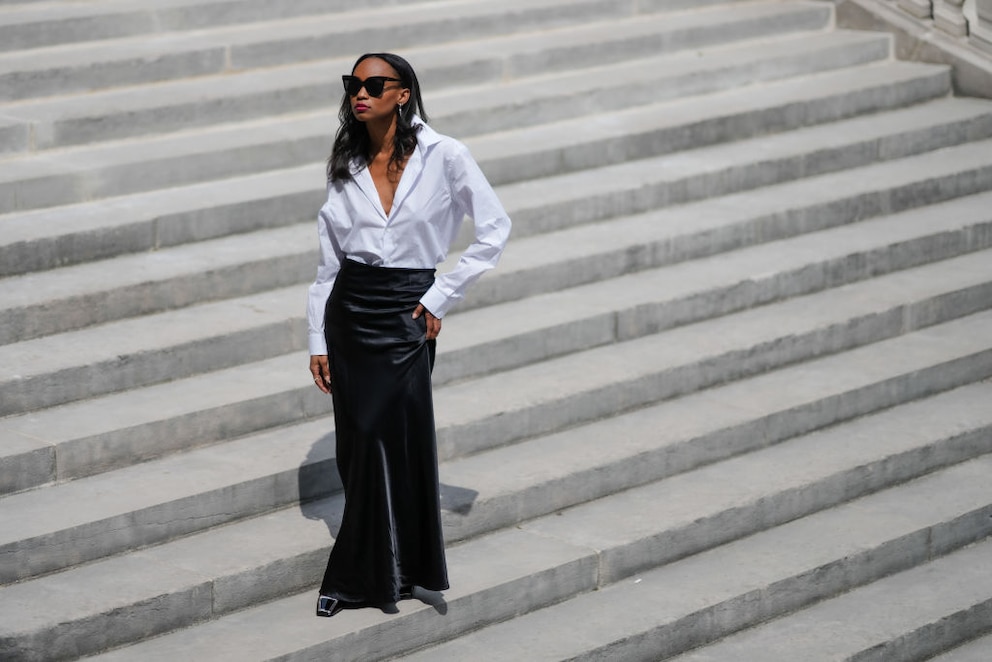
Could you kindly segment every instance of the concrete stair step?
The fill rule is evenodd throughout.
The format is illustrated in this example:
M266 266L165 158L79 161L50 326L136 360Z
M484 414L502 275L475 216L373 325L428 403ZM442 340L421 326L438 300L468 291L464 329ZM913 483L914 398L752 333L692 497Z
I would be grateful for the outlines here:
M852 348L986 309L990 300L983 284L976 288L970 285L947 296L918 279L924 272L913 270L883 277L655 333L667 323L650 310L621 319L609 319L615 343L458 383L436 399L449 426L437 434L441 457L465 455L659 401L796 362Z
M102 261L8 279L0 298L0 343L11 343L142 314L153 313L206 301L254 293L265 289L304 282L312 276L313 253L312 222L300 225L216 239L158 251L114 258L112 263ZM486 294L473 303L475 307L535 294L537 286L543 291L596 279L596 273L568 259L607 264L597 270L612 270L614 275L630 270L623 255L650 252L651 248L672 241L663 221L655 214L623 221L623 228L590 226L523 240L518 254L526 259L513 261L515 246L510 247L509 265L487 281ZM877 145L870 153L885 157L900 156L913 148L888 147L888 140L913 142L912 124L925 124L933 115L944 110L950 127L939 133L963 140L975 133L992 135L992 108L923 108L896 112L885 125L890 135L865 137L857 120L835 128L855 141L852 150L863 154L866 140ZM698 242L702 234L715 252L715 228L709 227L704 234L694 219L690 241ZM980 221L974 200L964 199L971 221ZM843 149L838 145L832 147L837 161L852 161L853 157L836 156ZM936 147L932 141L914 142L916 148ZM977 126L967 122L978 111ZM868 125L876 131L882 124L877 121ZM985 247L981 242L972 245L972 251ZM618 257L610 266L608 256ZM446 267L458 258L454 254Z
M905 406L905 413L928 423L908 441L875 448L864 441L904 426L893 410L611 496L449 547L452 587L443 597L450 612L439 620L428 605L401 603L398 616L364 611L345 614L329 625L313 625L303 618L330 542L321 518L332 519L341 506L308 512L312 538L326 540L311 563L305 594L265 604L263 595L230 590L246 581L213 584L222 605L258 605L236 613L202 615L216 620L108 655L105 660L128 654L154 660L181 645L192 656L210 658L208 646L221 630L229 655L258 660L293 654L323 659L380 659L418 648L515 615L519 618L490 628L523 632L534 619L548 623L548 612L527 613L563 598L578 596L547 611L567 610L572 617L601 594L611 595L619 578L630 576L628 552L646 564L644 581L659 572L675 581L671 591L657 592L672 601L664 616L676 605L702 621L692 610L740 601L759 585L776 587L765 604L749 609L746 618L755 619L755 610L766 616L845 589L967 544L989 533L992 489L983 475L990 467L989 457L967 460L979 448L947 452L964 429L986 429L992 422L977 415L969 388ZM449 646L423 653L421 659L559 659L555 657L529 657L523 652L531 638L510 637L493 646L492 657L481 654L478 639L491 640L489 629L467 635ZM897 467L906 467L927 448L957 464L900 486ZM117 632L103 615L124 601L118 599L80 616L77 641ZM595 541L561 531L559 524L579 518L605 524ZM865 497L868 488L848 476L880 468L891 463L893 472L880 471L875 485L889 490ZM265 643L258 647L250 623L281 608ZM89 569L90 578L77 579L79 590L113 570L98 564L64 574L64 588L72 575ZM32 595L51 591L23 588L53 582L58 575L2 589ZM200 577L189 577L181 588L203 587L198 601L209 607L209 589ZM743 558L757 565L728 582L726 567L739 567ZM662 621L656 609L633 621L637 626ZM954 496L934 501L932 490L955 485ZM852 511L860 514L856 525L836 532L837 522L850 518ZM191 558L194 547L204 548L204 539L173 555L171 559ZM548 637L547 646L575 644L573 637ZM778 545L791 551L783 565L780 555L767 556ZM692 500L670 496L691 486ZM601 619L585 617L571 623L574 628ZM952 420L945 401L950 398L959 417ZM849 428L863 443L853 444L844 433ZM753 478L746 483L732 478L738 471ZM735 562L728 566L729 547L739 552ZM438 594L420 594L440 607ZM701 570L690 575L679 567L688 565ZM798 512L807 517L786 525ZM840 445L843 459L829 451ZM600 621L596 636L608 628ZM44 598L34 598L43 612ZM660 546L657 540L680 541ZM608 622L615 630L621 618ZM644 554L649 541L654 554ZM282 639L271 632L290 633Z
M0 273L14 274L208 238L230 233L280 225L310 217L321 202L317 182L324 181L323 166L315 163L307 166L89 203L51 209L6 214L2 218L6 231L0 241ZM957 100L936 102L887 114L889 125L867 117L761 140L763 149L748 149L755 141L692 153L716 159L714 167L725 161L755 163L755 155L771 160L773 147L778 149L780 159L805 157L807 163L786 163L803 169L805 175L837 169L844 154L851 165L877 158L887 159L983 136L988 127L988 106L982 102ZM498 172L513 164L527 170L526 162L575 155L578 162L587 146L615 132L608 124L603 130L589 129L590 142L569 149L557 144L543 147L527 132L509 141L519 151L513 159L490 138L468 139L485 169ZM705 143L716 129L723 135L733 125L747 125L748 116L760 123L760 116L734 110L717 113L712 123L691 127L700 114L714 116L712 99L681 104L685 114L672 126L663 122L662 135L685 130ZM701 186L694 181L706 163L683 164L685 180L673 180L675 172L666 166L668 155L652 161L644 161L645 169L675 189L671 201L659 200L661 206L685 197L700 197L677 189ZM25 180L12 173L7 192L42 181L73 187L76 175L56 175L55 179ZM839 128L853 132L848 142L838 145L832 143ZM810 92L808 88L778 107L781 111ZM928 134L923 126L932 121L944 130ZM710 190L716 195L727 185L709 181ZM516 224L515 237L536 231ZM797 174L782 168L786 179ZM513 216L524 212L518 203ZM631 144L621 139L613 145ZM606 169L603 178L615 171Z
M451 46L410 49L404 53L417 64L418 74L428 90L429 109L459 101L458 96L440 95L441 90L460 85L476 86L471 96L482 96L496 112L477 112L457 122L443 118L460 135L476 131L479 118L488 126L509 127L530 125L544 113L564 119L584 110L614 108L618 94L628 103L671 99L725 88L732 77L743 83L768 80L884 59L890 51L887 38L870 33L833 32L771 37L764 40L675 53L572 71L564 70L553 79L543 77L538 85L525 83L533 67L520 66L521 82L507 82L503 76L504 60L517 38L497 38L486 53L463 53L464 63L451 63ZM299 114L302 108L317 108L310 114L324 118L322 139L336 120L327 109L334 104L327 94L327 71L347 70L353 61L349 58L232 74L221 77L155 84L135 94L133 90L97 92L67 100L60 98L9 105L0 117L0 154L24 153L50 146L143 135L158 131L173 131L255 116L267 109L274 132L299 130L277 127L282 124L306 123L310 119ZM507 103L507 97L516 94L532 100L529 106ZM478 85L484 81L506 87L506 96ZM533 113L534 100L541 95L543 113ZM804 49L794 47L802 37ZM628 64L643 68L635 73Z
M301 315L306 292L299 285L248 296L119 321L62 334L0 346L0 415L48 407L102 394L154 384L242 364L248 356L255 361L305 349L306 324ZM73 353L64 352L67 342L72 343Z
M887 51L888 43L874 34L824 33L805 38L803 51L796 51L797 37L715 50L702 57L694 53L660 57L569 73L549 86L547 79L527 79L467 95L473 105L458 102L463 90L428 93L427 108L442 108L430 116L440 126L451 125L463 137L476 134L494 124L498 129L510 126L503 114L525 114L508 100L529 97L532 110L517 125L532 125L535 121L534 107L548 105L551 117L570 117L579 112L609 111L613 119L582 120L584 130L577 133L571 124L556 131L551 148L508 157L520 150L503 148L489 174L494 184L520 179L513 167L524 167L524 178L548 173L548 160L561 161L560 166L575 168L577 163L597 165L727 139L728 130L700 132L700 143L682 141L668 147L672 125L653 107L618 117L614 100L622 92L626 107L710 91L723 87L875 61ZM33 188L64 188L67 202L74 195L88 197L127 194L154 186L172 186L315 162L326 158L328 138L337 122L327 103L320 111L212 127L160 136L41 153L12 161L2 180L25 198ZM114 103L112 107L88 109L84 124L99 115L100 138L116 138L114 126L136 131L134 111ZM810 87L793 85L776 93L769 108L802 103ZM564 128L587 144L582 158L560 159ZM727 98L728 109L717 112L710 104L701 116L733 117L744 112L738 93ZM822 103L864 87L864 83L851 79L811 103ZM133 94L131 99L174 122L176 116L156 106L156 98ZM750 117L746 123L738 119L730 136L743 137L756 131L761 124ZM539 145L549 140L524 141L539 128L516 139L507 135L511 145ZM624 119L636 128L636 135L617 134L617 123ZM76 120L59 116L46 132L59 132L55 125ZM320 68L319 88L323 94L327 85L325 67ZM66 114L65 102L51 105L53 111ZM648 92L628 94L629 88L643 86ZM698 119L699 115L686 110L678 116ZM537 172L529 164L544 164L544 172ZM280 76L277 82L286 86L286 77ZM640 153L631 143L642 144ZM780 130L789 124L778 121ZM640 71L656 72L646 77ZM793 117L802 117L793 107ZM179 101L170 95L171 105Z
M352 9L354 4L343 0L298 0L290 4L263 2L256 0L191 0L178 2L167 0L138 1L134 0L114 0L97 3L59 2L50 0L41 5L29 0L18 3L4 0L0 5L0 51L12 51L167 32L199 29L282 19L297 16L315 15ZM415 0L372 0L362 4L367 7L401 4Z
M973 296L967 290L932 296L939 288L924 274L901 273L736 314L443 387L436 391L439 457L445 460L478 452L737 379L903 334L988 307L988 292ZM311 471L330 469L329 448L314 445L326 434L327 422L317 421L289 430L281 428L229 442L50 487L11 495L0 500L0 512L7 524L0 534L0 552L11 561L0 570L0 581L13 581L165 540L292 503L299 497L300 457L307 457ZM948 351L965 352L972 381L992 375L992 352L986 344L992 327L992 310L920 333L920 357ZM336 489L333 477L318 487L325 491ZM942 365L945 374L956 372Z
M457 314L446 328L435 384L526 365L563 353L633 338L643 333L853 281L943 258L949 261L894 277L914 288L922 281L940 285L919 291L921 296L946 297L949 290L979 303L992 287L988 250L951 260L951 256L985 246L991 242L986 194L925 210L864 223L864 227L842 228L654 272L545 295L521 302ZM4 440L2 493L104 471L180 449L307 418L326 411L327 405L302 377L296 352L285 356L71 404L9 417L0 421L0 439ZM560 339L553 347L546 342L551 336ZM118 412L108 420L105 411Z
M669 265L809 233L819 232L850 224L843 234L860 246L861 239L855 239L862 222L890 219L897 234L934 223L931 228L936 231L944 214L961 214L960 221L979 221L988 215L991 193L980 193L882 216L887 210L903 208L910 198L904 194L911 188L890 182L875 190L877 169L871 167L866 171L855 169L646 213L515 240L508 245L497 270L474 286L470 300L460 303L459 312ZM970 237L977 249L984 243L980 237ZM453 255L440 269L450 268L457 256ZM866 229L865 240L874 234Z
M885 148L878 154L880 143L868 138L869 133L878 137L879 123L848 119L855 124L828 124L624 163L504 185L499 190L501 199L514 222L515 239L601 220L743 191L868 164L876 158L887 159ZM972 165L982 168L992 141L978 140L961 146L936 150L919 159L935 165L951 158L966 168ZM986 171L975 177L953 177L947 185L972 187L971 192L987 191L991 180ZM918 167L915 158L905 158L880 167L889 178L906 168ZM865 137L863 145L873 160L863 161L867 155L864 151L849 164L844 164L845 146L860 142ZM857 132L849 144L833 133L842 127L850 127ZM920 143L910 140L900 145L897 139L891 156ZM924 142L930 139L924 129L918 134Z
M834 254L822 260L818 240L793 240L797 259L775 257L781 246L751 249L732 259L711 258L720 264L703 263L680 265L653 274L637 275L513 304L507 309L479 310L473 317L484 320L469 343L460 345L457 336L443 345L453 358L438 368L439 382L547 358L547 333L559 339L561 352L573 351L619 338L629 338L658 328L662 319L668 326L844 282L831 272L856 260L874 259L879 265L849 271L848 280L922 263L927 250L947 257L988 244L988 232L979 197L950 207L960 215L961 224L951 223L934 233L926 216L883 222L872 247L853 255L841 242L858 232L842 229L833 244ZM0 392L4 415L49 407L89 397L243 364L243 345L251 343L255 360L299 349L305 323L299 299L303 293L298 286L131 319L46 337L0 346ZM767 274L767 265L778 263L783 269L760 284L753 283L755 272ZM500 321L503 316L518 320L509 337L500 335L510 330ZM890 249L886 225L903 241ZM81 350L68 357L59 348L68 344ZM790 283L789 278L805 271L802 283ZM507 343L507 338L525 339Z
M323 181L322 166L311 166L60 208L3 216L5 232L0 239L0 269L12 274L164 247L283 224L311 216L322 200L312 182ZM887 164L789 183L674 209L664 209L653 216L662 219L675 215L685 219L727 218L728 210L760 210L764 215L762 233L777 236L795 226L842 222L856 209L859 217L926 204L988 189L983 171L962 170L958 161L982 164L981 151L963 147L970 156L920 160L910 159L898 166ZM893 121L940 111L969 114L968 105L941 106L942 102L906 110L889 117ZM896 145L861 143L864 148L890 154ZM528 231L517 226L510 253L524 240L517 235ZM820 207L796 207L794 200L818 201ZM561 252L565 235L549 235ZM931 173L942 183L938 186L924 185ZM856 121L845 125L852 130L866 125ZM829 139L830 131L825 130L817 140ZM747 235L734 239L747 244ZM782 200L791 201L784 210ZM485 278L478 287L487 288Z
M844 482L843 500L884 488L883 481L904 480L992 451L991 424L970 424L992 394L988 381L921 403L903 404L872 416L873 424L861 419L849 423L836 409L809 421L797 421L799 408L809 410L826 405L825 398L812 403L808 392L772 412L761 402L782 397L782 391L771 391L768 386L783 387L785 376L772 373L753 380L744 380L627 413L446 463L442 471L442 502L446 541L463 540L546 515L561 516L563 510L663 480L671 481L664 489L665 500L682 499L697 505L732 471L756 481L769 466L776 466L793 481L808 481L811 490L824 495L832 490L801 468L804 462L817 462L824 475L849 462L854 468ZM638 542L638 549L626 548L613 561L620 572L632 572L663 554L665 562L700 550L701 536L685 531ZM945 449L942 444L919 446L921 437L902 434L902 419L914 419L921 409L947 423L952 413L966 433L957 430ZM691 520L721 542L748 533L721 516L709 523ZM740 489L727 487L720 499L747 520L752 506ZM761 510L764 524L789 520L810 505L800 497L775 515ZM729 459L782 442L784 447L773 452L774 462L763 456ZM850 376L854 357L843 353L830 363ZM898 430L901 438L880 441L867 437L882 430ZM632 497L625 527L641 519ZM841 402L860 396L842 387L836 391ZM876 399L866 407L871 411L892 400ZM699 469L714 462L730 462L728 467ZM808 377L811 373L793 370L789 377ZM860 395L881 390L877 381ZM575 535L609 536L609 530ZM835 427L809 433L822 423ZM638 527L654 526L655 522L640 521ZM657 489L644 488L655 496L663 493ZM808 439L790 439L806 432ZM949 413L936 415L938 407ZM830 460L819 457L829 451Z
M857 101L878 81L875 56L881 44L866 40L864 34L831 32L788 37L717 49L709 52L683 53L656 61L671 74L656 83L638 75L637 85L662 85L672 96L641 101L642 92L616 91L600 107L583 98L583 107L599 110L599 114L574 117L554 109L558 121L535 126L524 117L514 126L498 126L498 132L465 139L488 165L487 176L496 183L502 184L685 150L842 119L861 112L893 110L892 98L878 106ZM777 68L789 62L788 52L795 56L800 43L819 54L817 64L810 63L807 70L783 72ZM743 70L739 80L735 70L762 56L775 64L764 78ZM639 60L626 63L626 75L652 65L652 61ZM765 95L754 95L740 89L752 84L762 84ZM528 159L518 158L518 142L528 147ZM437 121L444 126L462 118L442 116ZM715 74L726 81L712 86L707 76ZM458 126L460 134L474 135L470 126ZM834 56L834 47L844 50L844 61ZM909 71L892 72L898 80L908 75ZM606 72L616 83L621 79L612 72ZM546 100L557 105L558 97ZM703 64L714 68L700 71ZM624 99L617 109L616 98ZM581 138L582 149L574 148ZM835 105L829 112L824 106Z
M911 212L653 271L453 316L440 346L441 358L435 374L436 385L529 364L560 354L577 351L760 304L921 265L936 259L948 260L894 278L917 288L920 280L940 285L919 291L921 296L946 297L950 290L974 303L992 291L990 250L979 250L992 244L992 219L987 194ZM326 411L327 405L302 377L298 354L285 356L71 404L9 417L0 421L0 439L4 440L2 493L96 473L180 449L307 418ZM66 373L65 366L53 370L52 375ZM971 250L980 252L950 260ZM559 338L553 347L546 339ZM118 412L108 420L106 411Z
M150 252L117 257L110 261L100 261L6 279L0 297L0 345L205 302L245 296L312 280L317 257L314 224L310 223L236 235Z
M563 602L400 659L410 662L419 660L510 659L574 660L611 659L638 660L663 659L818 600L855 588L852 592L808 609L818 617L789 632L791 647L734 651L729 657L685 656L685 660L819 660L856 659L824 654L864 640L859 635L872 631L883 641L900 641L895 623L942 633L945 645L961 634L961 622L987 613L988 596L992 594L992 541L976 542L989 535L990 500L983 474L992 469L992 458L985 456L833 509L812 515L615 583ZM154 640L139 654L148 656L156 648ZM524 529L539 534L542 530L527 524ZM920 659L884 656L870 659ZM563 541L589 549L568 537ZM640 505L645 512L655 509L653 505ZM332 649L328 641L320 650ZM727 485L736 479L724 476ZM226 645L234 638L227 632ZM804 639L814 645L800 646Z
M0 102L218 74L367 52L371 43L388 43L393 50L531 31L529 50L544 53L540 58L529 57L526 52L511 59L510 67L526 61L529 66L546 71L630 58L685 47L695 47L798 30L827 29L832 9L813 2L790 6L773 3L734 3L713 9L670 14L667 30L651 24L652 17L625 0L512 0L496 5L469 0L454 0L306 17L218 29L137 37L0 54ZM452 53L454 61L462 61L461 50ZM655 2L652 13L666 10ZM567 26L579 26L578 30L564 31ZM462 43L469 53L478 51ZM548 43L556 46L548 53Z
M800 659L815 662L831 660L884 660L888 662L907 662L926 659L992 628L989 615L992 610L992 586L987 575L992 557L992 540L987 540L945 558L938 559L730 637L716 643L674 658L673 662L715 662L746 659L758 659L774 662ZM991 637L939 656L933 660L989 660Z
M965 205L933 208L932 213L959 211L962 231L944 230L930 224L933 217L922 213L897 215L860 225L813 234L656 269L647 270L464 313L451 319L452 334L442 344L445 360L436 367L436 381L444 382L517 367L599 344L617 342L765 304L881 276L881 283L901 281L918 288L927 277L941 282L935 289L926 285L916 291L921 296L939 296L942 287L969 292L975 303L988 291L990 272L983 266L992 254L987 248L992 239L988 208L979 209L985 198L972 200L971 212L961 212ZM967 214L983 219L972 226ZM926 264L943 257L947 262Z
M11 214L0 215L4 228L0 241L0 274L7 276L148 251L240 233L287 226L307 220L312 222L325 197L326 176L322 164L313 163L307 166L98 200L91 202Z
M992 633L975 639L946 652L929 659L933 662L986 662L992 652Z
M331 413L331 401L307 382L305 365L298 352L172 381L138 388L17 416L0 419L0 495L55 482L62 482L124 467L173 453L287 424L295 424Z
M421 2L357 9L345 13L332 7L322 14L179 32L161 33L5 53L0 53L0 81L5 82L3 101L73 93L239 71L349 55L367 50L370 43L395 43L397 47L449 42L453 35L478 38L527 29L546 29L631 13L629 4L612 0L583 0L571 4L575 12L564 11L564 0L542 0L529 4L516 0L496 6L471 0L452 0L448 2Z

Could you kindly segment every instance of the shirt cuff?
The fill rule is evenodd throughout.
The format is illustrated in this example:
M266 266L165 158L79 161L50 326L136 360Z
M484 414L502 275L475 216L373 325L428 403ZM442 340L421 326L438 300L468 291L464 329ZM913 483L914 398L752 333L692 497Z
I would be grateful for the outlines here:
M326 340L323 333L315 333L311 332L308 336L309 352L311 356L316 355L324 355L328 354Z
M420 302L431 314L440 319L445 315L453 303L448 297L443 294L435 283L421 298Z

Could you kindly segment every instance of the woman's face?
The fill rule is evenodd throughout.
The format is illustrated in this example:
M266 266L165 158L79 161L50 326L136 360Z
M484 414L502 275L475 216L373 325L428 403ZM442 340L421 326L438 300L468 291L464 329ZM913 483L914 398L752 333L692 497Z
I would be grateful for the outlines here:
M409 89L403 87L400 82L386 81L381 97L377 98L372 96L364 86L354 95L350 95L350 102L353 115L362 122L377 121L389 119L397 114L397 106L406 104L410 95ZM398 72L391 66L383 60L376 58L367 58L359 63L351 74L364 81L371 77L399 78Z

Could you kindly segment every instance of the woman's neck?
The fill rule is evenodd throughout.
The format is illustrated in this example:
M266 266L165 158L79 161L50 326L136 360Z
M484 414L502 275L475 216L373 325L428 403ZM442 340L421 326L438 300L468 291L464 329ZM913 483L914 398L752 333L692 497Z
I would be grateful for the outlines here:
M378 155L382 154L391 155L393 148L396 131L396 119L394 115L390 119L375 123L367 122L366 127L369 136L370 160L374 160Z

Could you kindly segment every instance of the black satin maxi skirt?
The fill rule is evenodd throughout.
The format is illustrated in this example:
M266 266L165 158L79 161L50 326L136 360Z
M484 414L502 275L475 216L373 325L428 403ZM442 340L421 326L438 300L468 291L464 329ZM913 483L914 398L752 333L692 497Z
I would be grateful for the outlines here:
M327 341L336 433L336 460L346 496L343 517L328 563L319 593L359 606L381 606L397 602L401 587L418 586L431 590L448 589L440 513L436 442L431 383L436 341L426 341L426 318L411 319L414 309L434 280L434 270L374 267L344 259L325 309L325 333Z

